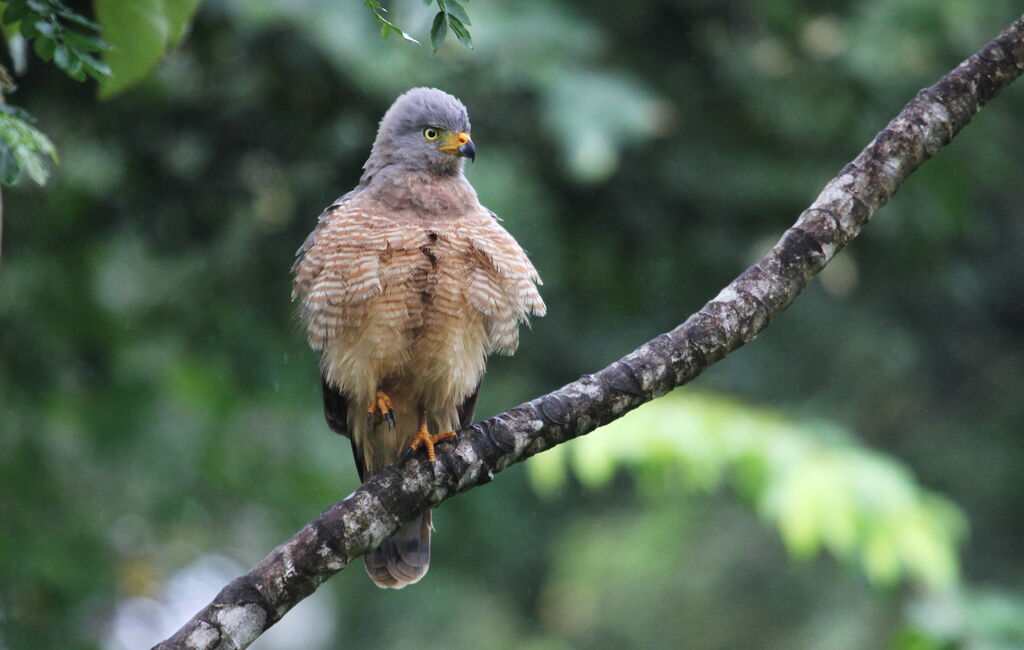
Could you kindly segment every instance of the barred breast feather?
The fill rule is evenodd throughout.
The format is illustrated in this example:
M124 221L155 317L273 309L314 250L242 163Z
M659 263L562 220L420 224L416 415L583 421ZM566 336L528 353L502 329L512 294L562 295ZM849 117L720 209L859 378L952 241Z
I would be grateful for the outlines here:
M427 401L439 399L446 403L463 398L478 384L486 356L491 352L512 353L518 345L518 328L530 314L543 315L546 307L537 290L540 278L523 250L492 214L481 207L463 214L434 218L401 210L387 214L387 207L349 194L323 212L317 227L300 250L294 268L293 299L298 300L311 347L323 351L325 379L352 396L372 395L384 378L408 371L419 373L419 391Z

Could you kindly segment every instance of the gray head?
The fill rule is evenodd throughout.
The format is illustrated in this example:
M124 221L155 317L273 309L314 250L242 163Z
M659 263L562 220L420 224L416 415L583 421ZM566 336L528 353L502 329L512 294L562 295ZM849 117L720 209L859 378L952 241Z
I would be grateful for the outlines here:
M363 181L367 182L376 174L387 167L409 171L428 171L441 175L449 175L461 172L465 158L475 159L475 147L470 138L470 124L465 106L451 95L435 88L414 88L399 96L382 118L371 154L364 167Z

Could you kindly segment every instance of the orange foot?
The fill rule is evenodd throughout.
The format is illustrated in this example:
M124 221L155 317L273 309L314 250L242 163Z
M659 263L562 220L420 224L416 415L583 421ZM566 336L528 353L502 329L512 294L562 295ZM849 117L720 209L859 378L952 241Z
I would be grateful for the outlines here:
M382 391L377 391L367 410L367 420L372 419L379 423L382 419L387 421L391 428L395 428L395 418L390 398Z
M428 461L436 462L436 456L434 446L445 440L454 439L457 437L455 432L450 430L441 432L435 435L430 435L426 424L422 423L407 450L406 457L414 453L421 447L426 447Z

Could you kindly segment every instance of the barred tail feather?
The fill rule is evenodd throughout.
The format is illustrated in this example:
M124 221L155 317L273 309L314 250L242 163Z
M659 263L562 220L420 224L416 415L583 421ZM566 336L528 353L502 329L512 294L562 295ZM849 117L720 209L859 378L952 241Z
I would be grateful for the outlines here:
M367 573L376 585L381 588L401 589L407 585L418 582L428 571L430 558L431 511L423 513L417 518L403 525L394 536L382 543L380 547L364 555L364 563Z

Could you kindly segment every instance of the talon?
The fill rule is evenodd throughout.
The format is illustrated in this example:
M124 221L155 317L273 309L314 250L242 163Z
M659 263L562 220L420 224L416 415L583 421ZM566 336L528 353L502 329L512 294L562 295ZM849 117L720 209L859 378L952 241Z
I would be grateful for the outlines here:
M421 423L419 428L403 457L403 460L411 455L421 447L425 447L428 460L435 463L437 459L434 446L443 441L453 439L457 437L456 433L450 430L439 433L436 435L430 435L428 431L425 423Z
M385 419L393 430L395 426L395 420L394 411L392 407L391 401L387 394L382 391L376 391L375 395L371 400L370 404L367 409L367 421L373 420L379 423Z

